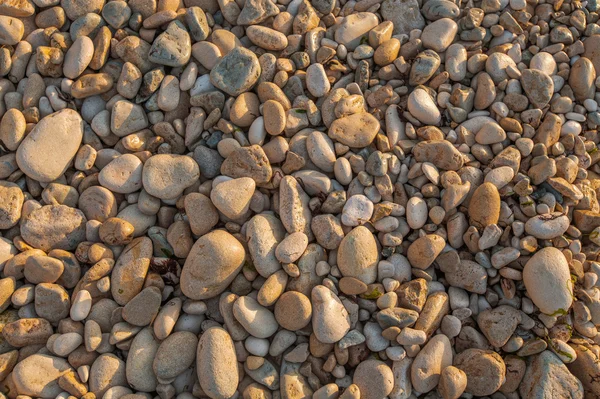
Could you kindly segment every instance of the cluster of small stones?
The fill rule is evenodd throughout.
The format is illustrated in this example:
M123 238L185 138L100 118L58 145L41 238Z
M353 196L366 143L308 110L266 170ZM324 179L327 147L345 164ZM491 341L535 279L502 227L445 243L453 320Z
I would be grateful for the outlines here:
M245 0L0 0L0 399L303 399L407 399L411 398L576 399L600 397L600 158L598 128L600 124L600 1L567 0Z

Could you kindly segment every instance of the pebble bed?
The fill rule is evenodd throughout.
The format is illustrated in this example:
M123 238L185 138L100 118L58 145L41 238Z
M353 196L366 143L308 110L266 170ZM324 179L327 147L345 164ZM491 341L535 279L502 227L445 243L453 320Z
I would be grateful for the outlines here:
M0 399L461 399L591 399L600 397L600 135L600 0L0 0Z

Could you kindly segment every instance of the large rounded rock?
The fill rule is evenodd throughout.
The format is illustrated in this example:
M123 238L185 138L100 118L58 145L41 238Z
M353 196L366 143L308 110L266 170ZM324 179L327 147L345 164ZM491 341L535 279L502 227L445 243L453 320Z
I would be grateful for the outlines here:
M74 250L79 243L85 240L85 228L87 220L84 214L80 210L63 205L47 205L30 212L22 222L21 229L21 235L26 242L35 248L41 249L47 252L52 249Z
M444 335L439 335L433 336L417 355L412 364L411 369L411 379L414 389L421 393L425 393L434 389L438 384L442 370L448 366L452 365L452 346L448 338Z
M153 371L153 362L158 350L159 345L152 333L152 329L148 327L139 332L135 337L132 342L128 353L126 365L126 375L129 386L133 387L136 391L147 392L155 392L158 382Z
M45 399L53 399L59 395L63 390L58 384L58 378L72 370L68 362L62 358L41 354L33 354L27 357L17 364L13 370L12 379L18 394Z
M353 383L359 387L361 399L378 399L387 397L391 392L394 386L394 378L391 368L381 361L373 359L369 359L362 362L356 367L353 378Z
M146 161L143 168L142 179L143 185L148 194L164 200L174 199L178 197L182 194L183 190L195 183L200 178L200 172L198 164L190 157L185 155L165 154L160 154L151 157Z
M321 343L335 343L345 336L351 326L348 312L338 297L331 290L324 286L320 285L312 289L311 297L313 309L312 323L315 336Z
M245 252L244 248L237 239L227 232L222 230L216 230L199 238L193 246L184 265L181 276L181 289L186 296L192 299L205 299L213 297L221 293L233 280L243 266L245 259Z
M527 262L523 270L523 281L527 290L528 295L536 306L544 313L550 315L562 315L567 314L572 303L573 297L573 290L568 262L561 251L552 247L548 247L540 250Z
M201 337L197 348L196 365L200 385L205 394L212 399L226 399L232 397L236 391L239 382L238 375L238 365L233 341L227 331L219 327L212 327L205 332Z
M126 363L116 356L109 353L101 355L95 360L90 369L89 386L89 391L93 393L98 397L102 397L106 391L112 387L119 386L128 386L126 375Z
M379 258L377 243L372 234L365 226L359 226L355 228L342 239L338 251L338 266L343 276L356 278L367 284L375 282L377 275L377 266Z
M165 380L169 380L176 377L192 365L196 355L196 351L198 343L198 339L195 334L188 331L178 331L168 336L160 345L153 363L153 368L154 372L159 379Z
M476 189L470 201L468 211L470 219L470 224L478 228L484 228L489 225L497 223L500 215L500 208L501 202L499 192L495 185L487 181Z
M28 177L41 182L50 182L57 179L65 172L73 158L76 154L83 138L84 124L79 114L74 110L67 108L44 117L23 140L16 152L16 160L19 167Z
M467 376L467 385L466 392L476 396L487 396L492 394L498 390L505 381L506 373L506 366L501 356L495 352L489 350L470 348L458 354L455 359L454 366L463 371Z

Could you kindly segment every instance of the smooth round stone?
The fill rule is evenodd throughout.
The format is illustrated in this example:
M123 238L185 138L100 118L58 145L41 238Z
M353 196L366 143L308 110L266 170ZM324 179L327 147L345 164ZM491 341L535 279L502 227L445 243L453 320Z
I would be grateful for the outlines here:
M80 210L63 205L47 205L30 212L22 222L21 227L21 235L25 241L35 248L41 249L45 251L56 249L72 250L76 248L79 243L85 240L85 226L87 221L84 215Z
M195 334L185 331L180 331L172 334L165 339L160 345L153 363L153 369L158 379L165 380L169 380L176 377L193 364L196 356L196 351L198 344L198 339Z
M489 182L495 185L499 190L508 184L512 180L514 176L514 172L512 168L508 166L501 166L490 171L485 177L484 181Z
M102 11L102 15L106 22L115 29L119 29L124 27L130 19L132 12L130 8L125 1L122 1L110 1L103 7Z
M57 281L64 271L64 265L62 261L46 256L33 255L28 257L25 263L24 274L26 279L33 284L44 283L53 283Z
M373 213L374 206L372 201L365 196L360 194L359 195L355 195L349 198L343 208L341 220L344 225L349 226L358 226L366 223L370 220Z
M188 297L195 300L211 298L223 292L238 274L245 262L245 249L234 236L222 230L215 230L199 238L192 248L187 258L181 273L181 291Z
M220 327L211 327L202 334L197 348L196 365L199 383L203 391L211 398L229 398L234 396L239 382L238 365L234 344L228 332Z
M142 186L142 178L144 166L139 158L132 154L124 154L113 160L101 170L98 179L101 185L113 192L124 194L132 193L139 190Z
M2 15L0 18L0 45L8 45L12 46L16 45L20 42L23 37L25 31L25 27L23 23L20 19Z
M142 327L149 325L155 318L159 310L161 302L162 296L161 290L157 287L150 286L145 288L125 305L122 311L122 318L124 320L132 325Z
M415 89L409 96L407 104L408 109L412 116L427 125L437 125L441 119L441 115L433 100L425 90L419 89Z
M491 183L487 182L477 188L473 194L469 204L469 210L470 224L478 228L482 228L491 224L497 224L499 218L501 202L497 187Z
M58 384L58 378L72 370L69 364L66 360L57 357L36 353L27 357L17 364L13 370L12 375L12 380L19 394L46 399L53 399L59 395L63 390Z
M569 85L572 89L575 95L575 97L578 101L582 102L587 99L593 99L595 94L595 87L594 83L597 75L592 62L587 58L581 56L573 65L569 74Z
M394 377L391 368L379 360L369 359L360 363L356 368L354 372L353 381L360 389L360 399L377 399L386 397L391 393L394 386Z
M302 293L295 291L290 291L282 294L275 305L274 312L275 317L280 326L285 329L291 331L297 331L307 326L310 322L312 314L312 307L309 299Z
M55 354L62 357L66 357L68 355L81 345L83 341L83 337L79 334L75 332L71 332L60 335L54 342L52 347Z
M527 290L528 295L536 306L545 314L558 316L566 314L572 303L573 299L572 285L568 263L565 257L560 250L550 247L542 249L533 255L525 265L523 272L523 281Z
M94 47L92 40L86 36L79 36L66 53L63 64L63 74L70 79L77 79L90 63L93 57Z
M338 266L343 277L353 277L368 285L376 281L377 275L377 264L379 260L379 254L376 241L371 232L365 226L359 226L350 231L342 240L338 249Z
M264 49L271 51L280 51L286 48L288 44L288 40L285 34L273 29L264 26L254 25L246 28L246 34L251 42Z
M275 254L279 261L283 263L293 263L301 257L305 250L308 245L308 237L302 232L296 232L289 235L277 246Z
M446 70L449 74L450 79L454 81L460 81L465 78L467 70L467 52L463 45L459 44L451 44L448 48L445 55L446 59L445 66ZM452 4L454 4L444 0L438 0Z
M323 97L329 92L330 88L330 83L325 72L325 70L322 64L312 64L307 68L306 75L306 80L307 88L312 95L316 97Z
M71 109L64 109L43 118L23 140L16 152L16 161L20 169L29 177L40 182L50 182L59 178L66 170L79 149L83 136L84 126L83 121L77 112Z
M451 18L442 18L426 26L423 30L421 37L424 47L431 49L439 53L444 52L450 45L453 41L458 31L458 25Z
M131 344L126 361L125 369L128 386L135 387L137 391L146 392L151 392L155 390L158 382L152 368L153 362L156 356L159 345L155 338L153 337L151 328L144 328L136 335Z
M165 200L178 198L186 188L194 184L200 178L200 171L198 165L193 158L185 155L165 154L151 156L144 164L142 178L144 188L149 195Z
M467 386L465 392L479 397L491 395L498 390L505 381L506 373L506 366L501 356L494 351L472 348L470 348L456 355L454 362L454 366L463 371L467 377Z
M234 316L244 329L253 336L259 338L267 338L273 335L278 330L278 324L272 312L258 303L256 300L248 296L242 296L234 303L233 310Z
M425 26L425 20L422 13L420 11L421 4L416 0L403 1L401 0L384 0L381 5L381 15L385 21L391 21L393 24L393 35L402 34L409 35L412 30L417 29L422 30Z
M444 335L440 334L432 337L426 345L419 351L412 364L410 372L410 376L414 389L421 393L425 393L434 389L438 384L441 372L447 367L452 365L453 354L452 351L452 346L448 338Z
M318 285L312 289L311 296L311 301L313 308L312 324L314 333L319 342L326 344L332 344L337 342L344 337L351 327L349 314L337 295L323 285Z
M541 71L549 75L554 75L557 70L557 66L556 62L551 54L546 52L539 52L532 57L530 61L530 69L536 69Z
M368 113L358 113L338 119L336 119L330 126L328 132L328 136L332 139L344 145L355 148L360 148L368 146L374 139L380 128L379 121L372 115Z
M406 217L408 224L412 229L417 230L423 227L427 221L428 215L428 211L427 204L422 198L416 197L411 197L407 203L406 208Z
M10 150L13 151L17 150L18 146L25 136L27 127L25 118L22 112L15 108L10 108L4 115L1 120L0 129L0 138L5 146Z
M184 197L184 206L190 225L190 227L194 235L201 236L209 232L219 221L219 215L216 208L208 197L199 193L190 193Z
M563 235L567 230L569 228L570 222L568 217L559 212L547 213L549 214L536 215L528 220L525 225L525 231L529 234L539 239L552 239Z
M256 185L254 180L248 177L241 177L243 178L234 179L222 182L212 189L210 195L211 200L215 207L229 219L237 219L244 216L248 212L251 201L255 191Z
M77 321L82 321L88 316L91 309L92 303L92 298L88 290L81 290L75 295L70 311L70 316L72 320Z
M210 76L210 81L214 86L232 96L237 96L251 89L258 80L261 70L258 59L254 53L242 47L236 47L220 59L211 71Z

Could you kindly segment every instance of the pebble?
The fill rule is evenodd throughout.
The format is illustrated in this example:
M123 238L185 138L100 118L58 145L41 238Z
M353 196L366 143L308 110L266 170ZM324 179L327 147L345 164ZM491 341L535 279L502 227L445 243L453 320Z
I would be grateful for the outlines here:
M505 381L506 373L506 367L502 358L495 352L483 349L470 348L456 355L454 362L454 366L464 372L467 378L467 384L465 392L477 396L485 396L490 395L497 391Z
M33 354L18 362L12 372L12 379L14 386L20 393L34 397L49 398L57 397L62 391L58 384L58 379L63 375L72 370L68 362L61 358L43 354Z
M77 152L82 140L84 131L83 122L78 113L70 109L65 109L44 117L23 140L16 151L16 161L20 169L29 177L40 182L50 182L60 177L65 171Z
M200 338L197 349L196 362L199 383L203 391L207 393L210 397L221 398L227 398L233 396L238 386L238 364L236 360L236 352L233 341L228 333L224 329L217 327L211 327ZM213 362L216 358L223 359L223 361Z
M181 288L183 293L191 299L203 299L210 298L221 293L233 280L244 264L245 258L245 249L233 235L221 230L216 230L199 238L192 247L182 270L181 279Z
M245 296L241 296L234 304L233 309L233 313L236 319L248 333L257 338L267 338L273 335L279 326L272 312L258 303L255 299Z
M256 55L243 47L237 47L221 58L211 71L210 76L210 80L213 85L231 95L236 96L251 89L257 81L260 75L261 69Z
M376 241L371 233L366 227L358 226L348 233L342 240L338 249L338 266L341 273L344 277L353 277L367 284L373 283L377 277L377 265L379 258Z
M573 300L572 291L573 290L570 276L569 267L566 259L562 252L555 248L550 247L542 249L529 259L523 270L523 280L529 296L540 311L548 315L559 315L564 314L571 305Z
M372 398L372 399L385 397L391 393L394 386L394 380L392 371L388 365L381 361L372 359L373 360L367 360L359 364L355 371L353 382L359 389L361 394L361 398Z
M160 154L149 158L143 165L142 178L143 186L147 193L162 200L173 199L179 197L184 190L195 183L201 174L198 166L194 159L188 156L171 154Z
M452 365L453 357L451 344L448 338L444 335L436 335L430 339L428 343L421 349L415 358L410 368L410 378L414 389L419 392L425 393L431 391L438 385L442 371L447 367Z
M583 389L582 383L570 373L565 365L551 351L544 351L539 354L534 356L531 363L527 367L525 374L519 388L519 393L523 396L544 396L550 393L566 397L581 398Z
M421 122L427 125L437 125L441 119L441 114L433 101L427 92L421 89L417 89L410 94L407 106L410 113Z
M311 301L313 309L312 324L315 336L321 342L325 344L332 344L340 340L350 329L350 317L345 307L338 297L330 290L324 286L318 285L312 289L311 296Z

